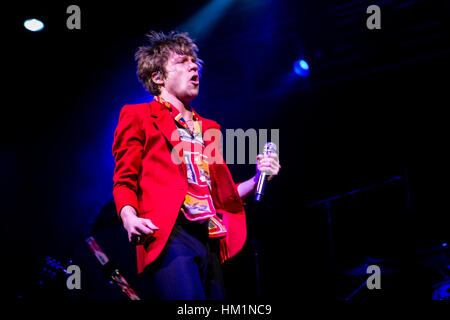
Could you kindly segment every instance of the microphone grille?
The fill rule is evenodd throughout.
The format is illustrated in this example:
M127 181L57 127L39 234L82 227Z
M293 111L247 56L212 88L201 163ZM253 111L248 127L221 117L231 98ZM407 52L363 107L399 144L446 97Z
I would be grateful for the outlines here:
M264 154L268 154L274 152L278 151L277 150L277 147L275 143L269 142L267 142L264 146Z

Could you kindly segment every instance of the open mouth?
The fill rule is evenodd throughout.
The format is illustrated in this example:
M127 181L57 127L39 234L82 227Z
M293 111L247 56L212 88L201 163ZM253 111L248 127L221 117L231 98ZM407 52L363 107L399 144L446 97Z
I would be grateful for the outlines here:
M196 74L192 76L190 80L190 82L191 82L196 85L200 84L199 83L199 76Z

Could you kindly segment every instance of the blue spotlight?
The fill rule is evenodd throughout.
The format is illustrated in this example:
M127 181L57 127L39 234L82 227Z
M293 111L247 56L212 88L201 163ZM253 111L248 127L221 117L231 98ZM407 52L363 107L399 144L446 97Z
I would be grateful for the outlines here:
M309 66L307 62L304 60L303 59L296 61L294 64L294 72L298 75L300 76L305 77L309 74Z
M197 40L206 37L214 28L220 20L227 12L228 9L233 5L236 0L211 0L202 8L181 25L176 29L186 31Z
M44 28L44 24L42 21L32 18L34 19L29 19L24 22L24 26L26 29L30 31L35 32L42 30Z

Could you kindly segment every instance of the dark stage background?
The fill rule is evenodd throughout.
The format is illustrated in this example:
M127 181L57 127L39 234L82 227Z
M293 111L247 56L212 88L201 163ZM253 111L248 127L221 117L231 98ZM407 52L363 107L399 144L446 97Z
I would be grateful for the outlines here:
M300 298L320 301L346 298L367 279L368 274L350 275L345 273L368 262L391 272L382 275L382 290L369 290L364 286L351 300L395 299L405 298L431 300L434 285L445 280L449 265L444 245L448 242L448 134L447 113L449 89L449 1L344 1L196 0L191 1L102 2L98 1L19 2L4 12L3 65L4 82L1 135L2 254L3 286L11 299L128 299L102 273L100 265L83 241L93 221L102 213L93 234L100 245L133 286L135 278L134 250L117 220L111 198L114 161L111 152L114 131L121 107L125 104L150 101L151 97L138 82L133 55L149 30L187 30L197 41L204 64L200 94L192 105L202 116L217 120L225 129L279 129L281 172L269 185L263 204L247 202L248 241L241 253L224 266L229 299L253 300L258 299L296 301ZM63 280L50 280L43 270L46 256L80 265L82 272L82 289L68 291ZM369 186L375 186L329 201L332 227L334 263L330 259L329 235L326 204L312 205L316 202ZM75 3L81 7L81 30L68 30L66 7ZM375 3L381 7L381 30L368 30L366 7ZM254 164L231 164L230 169L236 182L246 180L254 174ZM41 18L47 26L40 32L33 33L23 29L23 20L32 17ZM297 59L305 59L310 64L310 75L305 78L295 76L292 66ZM386 184L376 185L394 177L399 177Z

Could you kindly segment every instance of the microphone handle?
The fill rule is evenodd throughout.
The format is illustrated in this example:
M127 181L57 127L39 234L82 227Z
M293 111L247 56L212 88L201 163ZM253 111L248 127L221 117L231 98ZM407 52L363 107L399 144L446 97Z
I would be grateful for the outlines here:
M267 174L266 172L261 172L260 174L256 188L255 201L261 202L259 201L261 201L264 194L265 185Z

